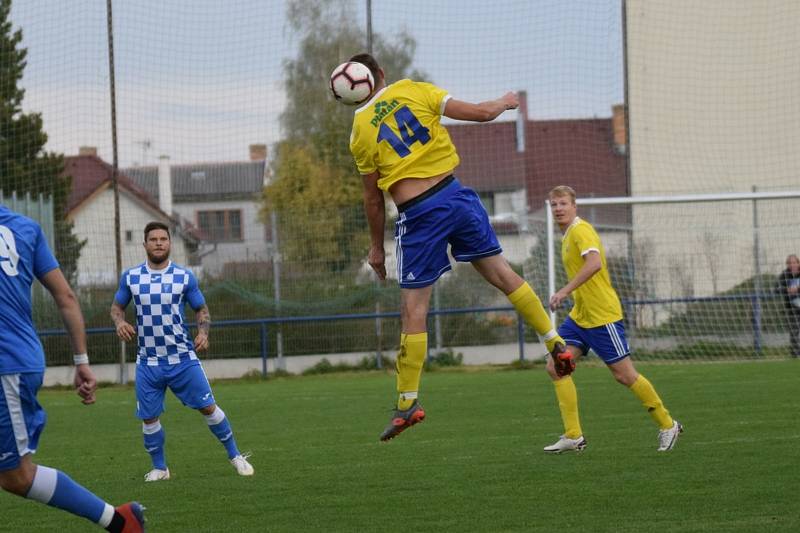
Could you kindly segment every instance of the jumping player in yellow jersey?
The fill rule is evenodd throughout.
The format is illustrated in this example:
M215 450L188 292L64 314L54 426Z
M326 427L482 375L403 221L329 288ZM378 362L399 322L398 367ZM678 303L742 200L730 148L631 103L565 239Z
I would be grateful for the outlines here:
M629 388L642 403L659 427L658 451L667 451L672 449L683 429L682 425L671 417L651 383L635 370L625 336L622 309L618 296L611 283L603 246L597 233L591 225L578 217L575 191L567 186L558 186L549 193L550 206L555 220L564 234L562 245L562 259L569 282L550 297L550 308L555 311L571 294L575 305L557 332L566 340L567 349L576 359L591 349L604 361L616 380ZM547 370L554 384L565 432L557 442L543 449L547 452L581 451L587 446L579 421L576 388L570 375L561 375L553 361L548 360Z
M383 441L392 439L407 428L423 420L426 415L418 400L420 375L427 352L426 320L433 283L451 267L447 251L448 243L456 261L470 262L485 279L503 292L526 321L544 340L547 347L555 356L570 357L539 299L528 284L512 270L501 254L502 250L476 192L460 184L453 175L459 158L446 130L440 124L441 117L480 122L491 121L503 112L518 107L518 98L512 91L497 99L476 104L453 100L446 91L431 84L404 79L387 86L382 68L370 54L358 54L349 60L367 65L376 80L375 87L368 101L355 111L350 148L364 183L364 205L372 238L368 261L381 280L386 278L384 240L385 207L383 191L389 192L399 212L395 230L398 280L401 288L401 312L402 328L399 353L396 360L398 401L391 420L379 438Z

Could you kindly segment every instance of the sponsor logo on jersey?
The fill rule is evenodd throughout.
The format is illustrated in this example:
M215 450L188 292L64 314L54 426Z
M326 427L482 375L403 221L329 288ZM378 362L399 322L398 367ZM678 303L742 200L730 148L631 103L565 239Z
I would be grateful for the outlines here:
M395 99L388 103L385 101L380 101L376 103L374 108L375 114L370 123L372 126L377 127L380 122L399 105L399 102Z

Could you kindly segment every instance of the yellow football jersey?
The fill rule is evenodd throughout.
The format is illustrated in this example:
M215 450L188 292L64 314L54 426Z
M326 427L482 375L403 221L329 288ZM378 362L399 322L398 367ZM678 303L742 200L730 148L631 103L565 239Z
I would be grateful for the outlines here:
M377 184L380 189L388 190L391 185L404 178L426 178L452 171L459 164L459 157L446 129L439 123L449 95L446 91L431 84L404 79L387 86L377 93L365 104L355 111L350 141L350 148L360 174L369 174L377 170L381 174Z
M607 267L604 249L600 239L592 225L577 217L568 228L562 240L562 259L565 270L569 279L573 279L584 263L584 255L592 251L599 252L601 260L601 269L588 280L571 293L575 304L569 315L580 327L587 328L597 327L623 319L621 303L615 290L612 285Z

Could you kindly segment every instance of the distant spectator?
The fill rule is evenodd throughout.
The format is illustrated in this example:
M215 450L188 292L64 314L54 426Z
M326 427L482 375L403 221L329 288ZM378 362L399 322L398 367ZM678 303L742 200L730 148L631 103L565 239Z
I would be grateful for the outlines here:
M780 275L778 279L777 291L783 294L785 302L787 323L790 334L790 349L792 357L796 358L800 357L800 260L797 255L793 254L787 257L786 262L787 267Z

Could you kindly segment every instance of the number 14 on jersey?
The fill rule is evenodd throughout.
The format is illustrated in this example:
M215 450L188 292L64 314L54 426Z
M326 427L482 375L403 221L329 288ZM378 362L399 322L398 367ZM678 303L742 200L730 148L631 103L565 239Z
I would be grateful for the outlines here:
M429 129L423 126L407 106L404 106L396 111L393 116L396 122L401 138L398 138L392 129L384 122L381 123L378 134L377 142L386 141L402 159L411 153L410 149L413 144L417 142L423 145L427 143L430 139Z

